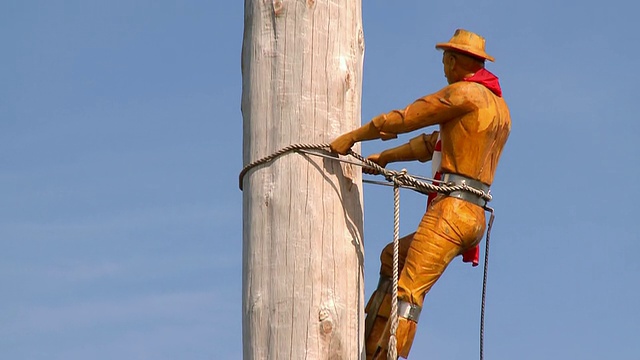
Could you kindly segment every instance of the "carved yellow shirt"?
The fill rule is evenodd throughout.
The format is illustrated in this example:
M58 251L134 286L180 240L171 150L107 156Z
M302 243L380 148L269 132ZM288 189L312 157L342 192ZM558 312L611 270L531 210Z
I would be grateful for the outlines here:
M373 124L381 133L394 134L405 133L429 126L439 124L442 143L442 159L441 168L444 173L455 173L476 179L488 185L492 183L501 153L510 133L511 123L509 110L504 99L479 83L462 81L447 86L439 91L421 98L404 108L380 115L373 119ZM412 139L412 146L418 158L424 161L430 159L432 150L432 136L424 135L423 148Z

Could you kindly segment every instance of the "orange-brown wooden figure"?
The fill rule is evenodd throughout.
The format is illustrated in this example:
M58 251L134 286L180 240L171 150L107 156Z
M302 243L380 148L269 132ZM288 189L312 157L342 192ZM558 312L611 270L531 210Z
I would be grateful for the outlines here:
M419 135L403 145L370 156L369 159L384 167L390 162L418 160L423 162L431 160L438 135L441 142L441 161L439 170L443 175L443 182L455 184L463 183L487 192L493 181L499 159L510 132L511 124L509 110L503 98L497 77L484 68L485 60L495 61L485 50L485 39L474 33L459 28L448 42L435 44L437 49L443 50L444 73L449 85L434 93L420 98L403 109L379 115L361 127L338 137L330 145L334 152L345 154L358 141L395 138L397 134L410 132L432 125L439 125L439 132ZM424 298L454 257L476 246L483 236L486 227L484 199L467 192L460 191L445 195L438 195L429 205L416 231L400 240L400 275L398 286L399 326L396 334L398 355L406 358L411 347ZM367 359L386 359L389 336L390 295L392 268L392 246L386 246L381 255L381 280L366 308L367 315L365 336Z

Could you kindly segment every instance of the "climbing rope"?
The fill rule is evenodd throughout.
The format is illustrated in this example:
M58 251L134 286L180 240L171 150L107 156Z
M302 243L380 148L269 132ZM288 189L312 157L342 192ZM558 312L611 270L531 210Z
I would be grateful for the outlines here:
M424 194L435 192L446 194L456 191L466 191L478 196L487 202L492 200L492 195L464 184L451 186L446 184L435 185L429 182L420 180L419 177L409 175L406 170L397 171L387 169L351 150L347 154L357 159L360 163L351 162L333 155L328 155L306 151L310 150L320 150L329 151L329 144L303 144L299 143L287 146L265 157L261 158L246 165L239 174L239 188L243 190L243 178L252 168L269 162L289 152L295 152L319 156L342 162L371 168L378 174L383 175L394 188L394 228L393 251L393 274L390 321L390 334L388 350L388 360L397 360L397 341L396 334L399 322L398 313L398 304L399 254L399 188L408 188ZM489 244L491 230L495 216L492 208L485 206L486 211L490 211L491 215L488 225L486 239L481 307L480 334L480 360L484 360L484 329L486 288L488 272Z
M293 151L297 151L307 149L329 149L329 144L294 144L283 148L267 156L250 163L243 168L239 175L239 184L240 190L243 190L243 179L247 172L254 167L267 163L275 159L280 156Z
M390 334L388 350L388 360L397 360L397 339L396 335L399 323L398 310L398 290L399 268L399 227L400 191L400 187L397 181L394 180L394 226L393 249L393 277L391 303L390 323Z
M489 247L491 229L495 218L494 209L487 206L486 209L491 212L490 218L488 223L486 239L483 278L481 308L480 331L480 360L484 360L484 333L485 311L486 294L488 271Z
M412 188L419 192L426 194L436 192L447 194L456 191L465 191L480 197L487 202L492 201L492 196L484 191L471 187L466 184L454 185L443 184L437 185L424 181L410 175L405 171L398 171L386 169L354 152L350 149L348 154L363 163L363 165L372 168L378 173L384 176L389 182L396 183L397 181L399 187L403 187ZM326 150L330 148L328 144L294 144L281 149L270 155L250 163L243 168L239 176L239 186L242 191L243 187L243 179L247 172L256 166L269 162L280 156L289 152L304 150ZM335 158L336 161L344 161L339 158Z

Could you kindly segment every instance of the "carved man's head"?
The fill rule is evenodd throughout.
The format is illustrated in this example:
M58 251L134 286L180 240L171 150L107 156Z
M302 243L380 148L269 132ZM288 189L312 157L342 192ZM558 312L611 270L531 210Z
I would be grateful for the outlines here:
M445 76L450 84L461 80L470 73L474 73L484 67L485 60L493 61L496 60L485 52L485 39L475 33L458 28L449 42L436 44L436 49L444 50L443 57L443 61Z

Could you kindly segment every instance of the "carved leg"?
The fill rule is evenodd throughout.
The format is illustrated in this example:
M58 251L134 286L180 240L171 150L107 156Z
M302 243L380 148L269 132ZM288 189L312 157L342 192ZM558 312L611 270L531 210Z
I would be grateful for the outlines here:
M381 340L385 333L388 333L387 327L391 304L390 298L390 294L384 294L381 304L377 312L373 312L370 308L364 323L371 322L370 328L368 333L365 333L365 345L367 360L372 359L378 347L379 341Z
M385 322L389 315L389 303L390 305L389 295L392 284L392 279L388 277L381 275L379 281L378 286L372 295L365 309L365 313L367 314L365 321L365 339L369 339L374 328L380 328L375 326L376 322Z
M380 278L378 286L372 295L365 309L367 315L365 321L365 341L367 360L371 360L376 349L379 341L385 331L390 313L391 302L390 294L392 290L393 260L393 243L389 243L383 250L380 257L381 263ZM414 232L404 237L399 240L399 271L401 271L403 266L406 255L414 234Z
M399 357L407 358L411 349L417 328L417 322L408 319L403 317L399 317L398 328L396 333L397 345L397 353ZM376 360L387 360L390 331L390 322L387 322L383 332L379 338L379 341L376 345L370 358L368 353L367 355L367 359Z
M400 240L400 254L399 263L401 271L398 286L398 298L399 322L396 334L398 355L407 358L416 332L418 317L425 296L440 277L454 257L458 255L464 250L476 245L480 240L484 231L484 210L465 201L453 198L445 198L440 201L434 201L420 223L417 232ZM367 359L386 359L390 329L389 315L391 306L390 296L391 286L389 281L386 292L379 287L367 307L367 323L370 327L365 339ZM388 244L381 255L381 276L392 277L393 245ZM379 291L385 293L384 297L376 295Z
M440 200L436 199L431 205L423 217L406 255L402 273L399 280L398 293L398 299L406 301L421 307L425 296L443 273L454 257L474 246L481 240L485 227L484 210L480 207L456 198L447 197Z

